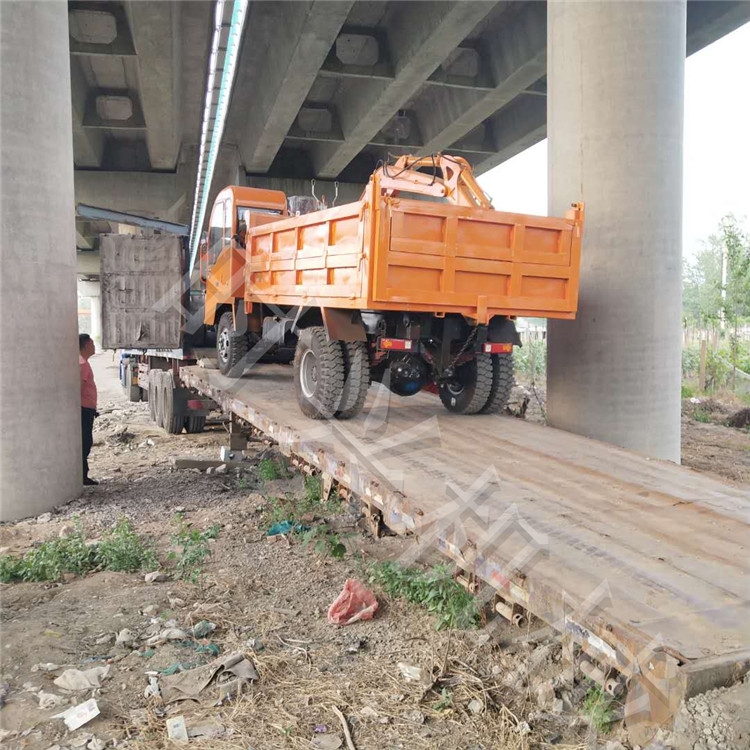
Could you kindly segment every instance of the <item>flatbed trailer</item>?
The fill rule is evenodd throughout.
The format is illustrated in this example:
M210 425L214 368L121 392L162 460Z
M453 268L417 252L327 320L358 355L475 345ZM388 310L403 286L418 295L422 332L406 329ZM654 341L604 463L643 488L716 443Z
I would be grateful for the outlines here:
M682 698L735 680L750 668L750 559L748 555L750 490L668 462L655 460L580 436L509 417L488 416L469 420L439 409L437 399L427 392L408 398L395 397L379 384L370 389L363 414L349 422L311 422L300 413L293 398L293 373L290 367L269 365L235 380L207 367L181 368L182 383L278 443L280 450L300 466L320 473L361 504L375 531L379 523L396 533L414 535L423 545L432 546L457 564L467 585L484 596L497 611L519 624L531 613L562 634L570 656L591 677L613 693L628 685L626 719L632 730L648 732L671 721Z

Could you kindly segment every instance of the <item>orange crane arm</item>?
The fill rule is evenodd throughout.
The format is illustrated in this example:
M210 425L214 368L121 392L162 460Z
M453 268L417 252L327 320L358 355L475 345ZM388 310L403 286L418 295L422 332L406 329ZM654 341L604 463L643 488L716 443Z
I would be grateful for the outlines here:
M373 175L386 195L392 196L401 191L443 198L455 205L492 209L492 203L477 182L470 164L462 157L437 154L436 155L417 157L408 155L400 156L394 163L380 166Z

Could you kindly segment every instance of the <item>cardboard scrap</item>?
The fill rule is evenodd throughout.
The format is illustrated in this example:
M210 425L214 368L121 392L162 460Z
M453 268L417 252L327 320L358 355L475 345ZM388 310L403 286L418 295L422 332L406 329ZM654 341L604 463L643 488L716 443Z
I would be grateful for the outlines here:
M238 692L242 685L248 681L257 680L259 676L252 662L245 658L241 652L237 652L230 655L219 658L206 665L172 675L163 677L161 683L161 693L166 704L182 700L200 700L202 692L212 683L218 693L214 699L220 699L231 693Z
M70 731L74 731L99 715L100 712L95 699L90 699L85 702L72 707L61 713L54 715L53 718L62 718Z

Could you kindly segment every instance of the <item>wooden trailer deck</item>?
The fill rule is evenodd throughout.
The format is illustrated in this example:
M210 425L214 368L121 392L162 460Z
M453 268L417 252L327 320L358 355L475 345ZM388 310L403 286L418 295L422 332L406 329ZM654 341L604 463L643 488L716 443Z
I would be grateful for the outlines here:
M742 674L750 664L750 487L730 485L707 475L572 434L509 417L452 415L429 393L399 399L378 385L371 387L363 414L351 421L314 422L301 415L294 394L291 367L263 365L234 382L215 370L193 367L181 369L183 381L276 440L283 451L333 476L396 533L409 533L433 545L479 579L490 584L511 608L527 610L568 636L601 665L608 665L648 694L653 715L655 701L671 713L681 696L698 692Z

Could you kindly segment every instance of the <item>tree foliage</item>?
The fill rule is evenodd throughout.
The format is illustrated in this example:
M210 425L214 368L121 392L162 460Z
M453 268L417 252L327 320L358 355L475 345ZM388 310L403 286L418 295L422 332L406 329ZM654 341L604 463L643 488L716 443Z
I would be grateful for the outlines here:
M694 259L685 263L683 270L683 309L686 320L691 324L702 327L715 325L723 319L734 326L741 319L750 317L750 236L736 217L730 214L722 219L716 233L712 234ZM722 265L726 261L726 284L722 280Z

